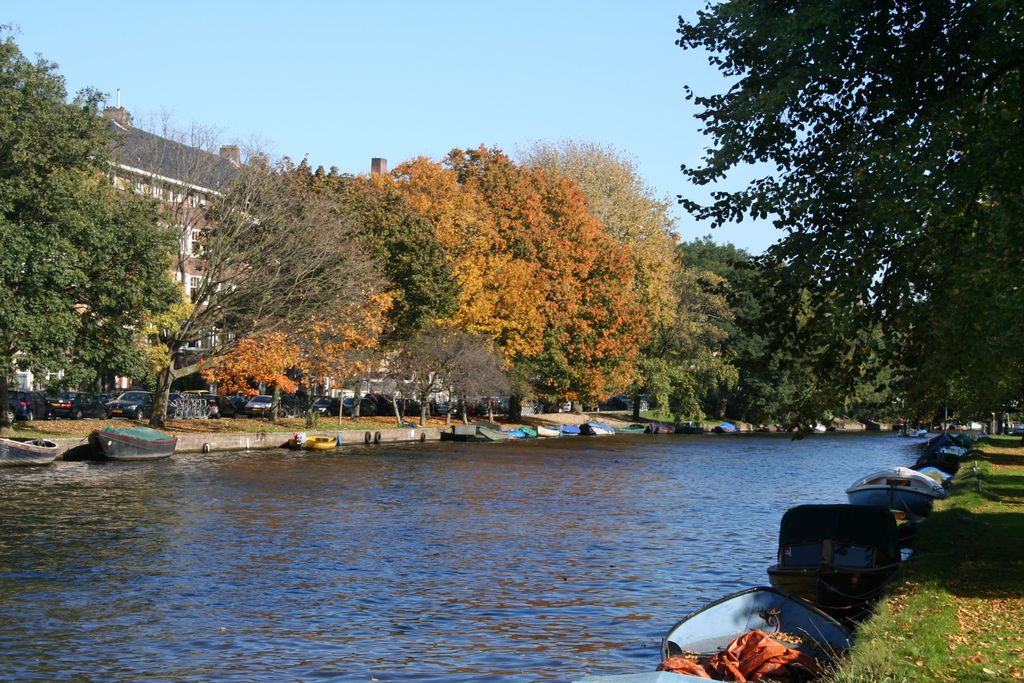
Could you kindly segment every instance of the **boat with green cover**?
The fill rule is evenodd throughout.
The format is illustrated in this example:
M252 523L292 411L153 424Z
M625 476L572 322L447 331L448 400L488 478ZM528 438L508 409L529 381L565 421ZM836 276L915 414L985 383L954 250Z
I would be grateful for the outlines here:
M108 427L102 430L94 430L89 439L93 454L97 457L109 460L150 460L166 458L172 455L176 449L177 438L142 425L128 428L118 428Z
M482 440L491 441L503 441L509 439L509 434L496 425L476 425L477 437Z
M636 423L616 428L616 433L623 434L641 434L647 432L647 425Z

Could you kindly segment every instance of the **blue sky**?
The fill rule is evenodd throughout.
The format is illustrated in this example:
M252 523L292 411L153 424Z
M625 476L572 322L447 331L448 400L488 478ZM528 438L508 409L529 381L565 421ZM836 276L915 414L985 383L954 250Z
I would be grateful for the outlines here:
M706 144L682 88L689 84L700 94L719 91L723 83L701 55L675 47L677 15L691 16L702 3L697 0L623 2L550 0L503 3L480 1L193 2L106 4L40 1L7 3L0 22L16 26L15 40L27 56L37 53L58 64L71 92L90 85L112 95L121 90L121 103L141 121L169 112L178 128L197 123L219 129L224 142L258 140L274 154L355 173L368 171L371 156L386 157L390 166L419 155L438 159L453 147L497 146L512 155L536 141L571 139L609 145L634 158L644 180L658 196L707 198L708 189L689 186L678 169L681 163L697 163ZM710 233L716 242L731 242L756 254L779 237L769 224L746 222L712 231L675 206L679 235L687 240Z

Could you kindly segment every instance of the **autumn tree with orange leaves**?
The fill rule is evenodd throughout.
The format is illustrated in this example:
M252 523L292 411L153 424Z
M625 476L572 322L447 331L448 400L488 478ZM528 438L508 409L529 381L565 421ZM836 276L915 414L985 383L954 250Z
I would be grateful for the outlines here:
M524 169L499 151L482 147L474 150L453 150L441 165L420 158L396 168L390 180L414 208L429 219L445 249L461 290L458 308L448 322L470 332L487 334L500 346L507 360L543 397L590 401L629 384L643 331L632 281L629 246L615 241L591 212L577 184L539 169Z
M296 390L296 383L286 373L297 364L299 356L299 345L282 330L250 336L240 340L230 353L218 357L202 367L201 374L206 381L218 384L218 390L221 395L236 393L249 394L255 387L272 386L274 398L271 408L271 417L275 418L281 391L290 392Z

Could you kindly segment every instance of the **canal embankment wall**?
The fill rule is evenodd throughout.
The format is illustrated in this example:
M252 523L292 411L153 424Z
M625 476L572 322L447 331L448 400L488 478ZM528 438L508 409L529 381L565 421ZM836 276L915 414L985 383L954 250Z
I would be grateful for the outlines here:
M295 431L269 431L263 432L215 433L199 433L177 434L176 453L192 453L216 451L269 449L285 447L289 440L295 435ZM308 436L324 436L336 438L340 446L355 445L370 445L386 443L401 443L440 441L441 429L436 427L404 427L376 430L300 431ZM59 458L73 450L87 445L87 437L53 438L58 446Z

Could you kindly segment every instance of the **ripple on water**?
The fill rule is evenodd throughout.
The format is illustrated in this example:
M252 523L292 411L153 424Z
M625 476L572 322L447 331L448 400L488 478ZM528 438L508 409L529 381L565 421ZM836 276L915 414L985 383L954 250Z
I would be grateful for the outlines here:
M652 669L658 661L661 635L684 614L729 592L766 582L765 568L774 560L778 521L787 507L804 502L845 502L844 487L871 468L912 462L916 454L905 441L886 436L821 436L796 442L777 437L610 437L478 446L469 444L343 450L340 455L267 452L177 456L160 463L62 463L48 469L0 471L0 656L12 665L5 677L18 680L201 680L506 681L568 680L580 674Z

